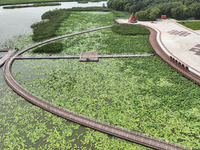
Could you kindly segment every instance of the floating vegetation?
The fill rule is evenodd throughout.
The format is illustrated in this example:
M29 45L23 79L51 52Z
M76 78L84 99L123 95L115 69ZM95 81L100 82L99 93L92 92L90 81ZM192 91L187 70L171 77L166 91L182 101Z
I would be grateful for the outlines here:
M97 131L87 128L81 126L61 118L33 105L22 98L16 94L13 90L8 87L3 78L3 75L0 75L0 120L1 124L0 129L0 149L59 149L86 149L84 150L93 149L150 149L140 145L101 133ZM24 86L26 84L31 85L29 84L37 80L37 78L42 78L49 75L43 73L39 71L45 63L46 62L38 62L34 60L22 60L20 61L15 61L12 70L13 73L18 82ZM21 49L33 44L34 43L31 39L31 35L27 36L21 36L17 38L13 41L8 41L4 46L5 48L12 47L17 47ZM76 85L76 82L74 76L69 77L67 81L65 77L64 79L65 74L61 74L64 82L62 86L68 85L67 89L73 91ZM60 79L58 73L55 77L51 74L48 76L54 80ZM41 65L41 66L37 68L38 70L32 70L32 65L36 66ZM30 92L39 91L41 87L38 87L38 90L34 89L34 88L30 90ZM56 85L59 86L62 84L58 82L50 88L54 88ZM48 69L48 65L44 67L44 70ZM0 73L2 73L2 68L0 68ZM63 66L65 66L65 62L63 62ZM56 64L53 68L57 68Z
M22 85L24 87L36 95L54 104L89 117L103 121L117 126L126 128L144 133L150 136L152 136L192 147L199 147L199 142L198 138L199 133L198 129L199 115L199 96L200 90L198 86L182 76L169 67L156 56L151 57L119 58L100 59L98 63L94 62L86 63L82 63L75 59L69 60L34 60L39 64L37 65L33 64L26 67L22 66L23 69L31 70L34 77L31 82L28 76L24 78L14 76ZM34 61L27 60L22 61L16 61L14 66L18 66L21 63L30 64ZM23 72L21 76L26 76Z
M200 112L199 103L200 92L199 86L183 77L168 66L156 56L150 57L118 58L101 59L97 62L80 62L76 59L44 60L15 60L11 69L14 77L24 88L47 101L80 114L118 126L141 132L147 135L152 136L198 149L200 148L199 132ZM90 129L81 126L61 118L31 104L12 91L6 84L1 74L0 79L0 120L1 124L0 129L0 149L132 149L151 149L146 147ZM80 51L86 51L90 50L103 53L124 53L132 51L127 45L128 39L137 46L145 45L143 42L149 43L147 39L148 35L124 36L114 33L109 29L103 30L75 36L60 40L64 49L61 54L80 54ZM111 12L106 13L92 12L82 12L80 13L71 13L70 17L61 24L60 28L56 32L56 36L112 24L113 22L111 18L114 16ZM18 39L16 47L26 47L30 41L23 43L23 40ZM98 15L100 18L88 21L83 21L76 25L85 16L87 20L91 17ZM148 52L145 47L138 52ZM100 42L103 47L99 48L96 45ZM102 21L104 17L108 21ZM124 44L119 44L122 40ZM72 19L71 16L77 16ZM109 49L105 49L109 45ZM136 52L135 48L132 52ZM0 68L1 73L3 68Z
M113 20L115 17L112 12L103 12L89 11L87 12L71 12L70 16L64 21L62 23L60 27L56 32L57 35L61 35L78 32L86 30L100 27L115 24L115 23Z
M30 34L25 34L23 35L15 36L11 39L6 40L4 43L0 43L1 50L2 49L6 48L5 49L9 48L7 49L12 49L16 47L16 48L21 49L33 44L35 43L33 42Z
M148 41L148 35L123 36L113 32L111 28L106 28L108 29L104 29L92 32L77 35L58 40L60 42L63 44L63 50L59 53L62 55L78 55L82 52L90 51L94 52L98 52L100 54L122 54L133 53L131 54L138 53L152 53L154 52ZM103 12L71 12L71 14L67 20L63 21L59 30L55 33L58 35L63 35L71 33L79 32L85 30L99 27L109 25L114 23L113 21L114 15L110 12L107 13ZM23 55L33 55L32 50L31 50L24 53ZM147 30L146 28L142 27L142 29ZM106 22L103 20L107 20Z

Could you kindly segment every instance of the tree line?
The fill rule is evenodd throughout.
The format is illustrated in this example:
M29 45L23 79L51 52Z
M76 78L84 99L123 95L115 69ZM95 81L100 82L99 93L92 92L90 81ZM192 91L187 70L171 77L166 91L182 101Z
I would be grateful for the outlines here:
M161 15L167 15L168 18L183 19L193 18L196 19L200 19L200 0L108 0L107 4L108 8L111 8L115 10L121 11L125 11L130 13L134 13L137 19L140 20L154 20L161 17Z

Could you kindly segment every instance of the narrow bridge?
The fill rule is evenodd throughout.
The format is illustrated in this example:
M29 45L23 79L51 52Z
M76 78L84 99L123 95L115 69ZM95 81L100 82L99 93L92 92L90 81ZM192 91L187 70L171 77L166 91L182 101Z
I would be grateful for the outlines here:
M8 50L6 54L2 57L0 57L0 67L4 65L3 64L7 61L5 60L8 60L10 56L11 57L17 50L18 49L11 49L9 50Z

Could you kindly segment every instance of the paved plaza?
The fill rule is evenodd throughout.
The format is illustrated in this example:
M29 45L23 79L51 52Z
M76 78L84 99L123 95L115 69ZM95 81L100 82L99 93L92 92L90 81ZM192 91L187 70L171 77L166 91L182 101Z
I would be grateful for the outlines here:
M200 76L200 31L195 31L185 27L175 22L177 21L173 19L167 19L165 20L161 20L155 21L152 23L149 21L139 21L134 24L139 24L151 27L155 29L158 33L157 38L158 42L161 47L165 52L167 55L171 56L177 60L177 61L182 63L189 67L190 71L191 71ZM117 22L122 23L129 23L127 19L118 19Z

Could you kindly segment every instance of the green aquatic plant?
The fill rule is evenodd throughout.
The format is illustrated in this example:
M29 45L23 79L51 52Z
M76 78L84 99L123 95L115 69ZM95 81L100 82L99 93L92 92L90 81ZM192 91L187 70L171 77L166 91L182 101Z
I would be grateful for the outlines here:
M124 36L120 35L114 32L113 32L111 28L106 28L108 29L104 29L92 32L77 35L58 40L58 42L62 43L63 47L63 51L60 52L61 55L80 55L81 52L88 51L98 52L100 54L125 54L130 53L134 54L141 53L152 53L154 52L148 41L148 35L140 35L130 36L132 35ZM99 25L104 26L115 23L113 21L114 16L111 12L107 13L103 12L71 12L71 14L67 20L63 21L59 30L57 30L56 34L58 35L62 35L77 32L84 30L100 27L101 26ZM32 50L28 51L22 55L33 55ZM105 23L104 20L108 20ZM81 18L83 20L80 22ZM142 28L145 29L146 31L146 28Z
M49 54L56 53L60 53L62 51L63 47L62 43L58 42L52 42L54 43L49 43L37 48L33 50L33 53L51 53Z
M137 131L152 136L192 147L198 147L199 140L192 140L198 136L198 126L199 100L198 101L199 93L199 87L190 81L186 79L170 68L156 56L151 57L131 58L118 58L100 59L99 62L80 62L76 59L70 60L37 60L33 65L28 67L33 73L35 77L31 82L28 76L22 80L20 77L15 79L22 81L22 86L36 95L46 100L64 108L81 114L91 118L100 120L107 123L128 129ZM59 83L66 82L70 82L70 77L74 77L73 88L71 88L71 84L63 84L61 88ZM16 63L27 63L31 60L27 61L16 61ZM34 65L37 61L38 65ZM188 100L193 98L193 101ZM185 128L188 130L183 130ZM184 138L184 140L179 140Z
M72 111L101 121L132 130L138 131L147 135L152 136L195 148L199 148L199 106L199 87L176 72L159 59L156 55L152 57L122 58L99 59L99 62L79 62L78 59L52 60L15 60L11 69L14 77L23 87L37 96L56 105ZM27 102L21 97L16 98L17 94L13 92L10 88L6 88L5 80L0 80L4 84L0 84L0 102L1 114L0 121L3 125L0 129L3 133L1 140L0 147L14 149L30 148L35 149L58 149L56 148L71 149L75 148L84 149L151 149L115 137L111 137L106 134L86 128L89 131L77 131L81 126L70 122L45 111ZM75 43L95 45L97 42L89 42L93 37L96 41L100 36L103 44L108 39L108 35L112 33L112 39L117 39L113 45L122 40L123 36L113 33L111 29L106 29L100 31L64 39L58 41L64 43L71 42L72 48L77 47L76 51L65 49L65 54L73 54L81 51L88 51L88 46L82 47ZM69 32L80 31L98 25L94 23L89 23L80 28L74 24L69 25L69 30L65 31L63 26L58 30L57 35ZM135 40L135 45L140 44L142 36L127 36L128 38L137 37ZM109 13L102 15L99 22L107 15L113 16ZM127 45L122 44L117 47L123 46L125 50ZM86 11L81 14L91 14ZM140 53L147 50L140 49ZM109 51L107 49L101 54ZM62 25L67 25L64 21ZM115 50L110 50L113 54ZM148 40L145 36L144 41ZM72 38L77 39L73 42ZM105 25L104 21L101 25ZM86 42L81 40L89 40ZM74 142L81 142L78 144ZM107 42L110 44L112 41Z
M66 120L50 113L28 102L15 93L5 82L2 75L0 75L0 120L1 124L0 129L0 149L61 149L81 149L85 150L92 149L114 148L119 149L151 149L140 145L117 138L113 138L109 135L92 130ZM41 96L49 99L59 106L65 107L65 104L60 103L64 97L62 97L62 93L70 90L73 92L78 82L77 78L79 75L75 72L71 75L61 69L57 68L60 65L55 64L51 72L42 72L50 69L46 62L38 62L34 60L23 60L19 61L14 61L12 68L12 72L14 77L20 84L31 92L37 95L37 92L41 92ZM58 88L61 95L56 97L55 99L51 99L45 88L43 90L39 85L37 89L32 83L37 82L43 85L44 81L40 80L45 77L50 77L50 89L58 87L62 84L63 88ZM21 36L12 41L9 42L4 46L13 48L13 46L17 47L21 49L33 44L34 44L30 36ZM86 110L83 107L82 111L90 112L90 109ZM64 66L67 64L61 60L62 65ZM101 80L104 80L103 74L101 74ZM54 79L53 74L55 74L56 81ZM2 73L2 68L0 68L0 73ZM59 70L54 70L56 68Z

